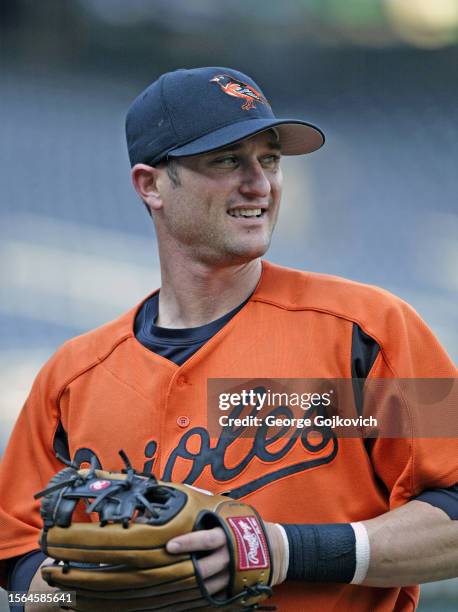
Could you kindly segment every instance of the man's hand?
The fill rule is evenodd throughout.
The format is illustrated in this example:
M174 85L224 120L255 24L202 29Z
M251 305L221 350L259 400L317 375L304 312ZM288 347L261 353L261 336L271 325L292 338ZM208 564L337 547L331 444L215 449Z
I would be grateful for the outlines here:
M199 568L208 592L213 595L227 588L229 581L229 555L226 537L222 528L216 527L212 529L192 532L173 538L166 544L167 551L172 554L179 554L185 552L209 551L208 555L198 561ZM286 576L282 572L285 551L283 539L277 526L272 523L264 523L269 539L273 563L273 571L272 586L279 584L285 580Z
M205 586L209 593L213 595L225 589L229 583L229 555L226 537L222 528L216 527L209 530L204 530L188 533L174 538L167 543L166 548L169 553L178 554L185 552L212 551L207 556L201 559L198 563L201 574L204 579Z

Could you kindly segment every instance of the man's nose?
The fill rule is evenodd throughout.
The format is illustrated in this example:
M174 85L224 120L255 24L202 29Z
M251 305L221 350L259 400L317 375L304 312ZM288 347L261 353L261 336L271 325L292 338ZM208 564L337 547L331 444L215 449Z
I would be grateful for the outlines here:
M243 174L241 184L239 189L242 194L248 197L257 198L269 196L271 190L271 186L263 168L257 161L246 166L243 170Z

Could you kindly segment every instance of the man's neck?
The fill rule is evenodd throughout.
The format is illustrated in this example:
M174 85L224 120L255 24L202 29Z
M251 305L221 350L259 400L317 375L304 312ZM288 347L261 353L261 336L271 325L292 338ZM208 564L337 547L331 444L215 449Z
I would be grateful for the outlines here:
M170 270L173 264L161 265L162 283L159 298L159 311L156 325L168 328L190 328L204 325L221 317L235 308L250 296L256 287L261 276L262 266L260 258L247 263L217 268L194 263Z

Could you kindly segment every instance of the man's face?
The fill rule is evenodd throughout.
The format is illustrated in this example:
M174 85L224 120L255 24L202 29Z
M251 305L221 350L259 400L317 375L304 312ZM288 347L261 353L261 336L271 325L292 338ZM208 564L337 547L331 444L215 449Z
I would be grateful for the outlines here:
M167 242L168 252L175 250L196 261L209 265L224 265L247 262L263 255L267 251L278 214L281 194L282 178L280 167L280 149L275 133L268 131L216 151L196 156L180 158L177 162L178 184L174 184L163 167L158 183L163 205L155 214L159 242Z

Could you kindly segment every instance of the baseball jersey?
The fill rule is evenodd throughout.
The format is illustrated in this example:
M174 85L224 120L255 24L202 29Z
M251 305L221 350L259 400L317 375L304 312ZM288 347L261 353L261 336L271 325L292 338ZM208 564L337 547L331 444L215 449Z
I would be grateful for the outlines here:
M67 453L84 467L94 455L105 470L117 470L121 467L118 452L122 447L136 468L151 471L163 479L184 482L215 492L231 491L255 507L266 521L285 523L322 523L362 521L396 508L424 490L451 486L458 481L458 441L445 438L379 438L366 445L362 439L329 437L318 444L309 444L304 436L286 437L263 432L247 438L239 426L216 437L207 428L207 380L215 378L259 379L280 378L352 378L351 351L355 325L379 347L368 378L455 378L455 367L425 324L408 304L380 289L330 276L285 269L265 262L258 287L242 309L181 366L150 351L135 338L134 323L139 306L107 325L67 342L40 371L14 429L0 469L0 554L5 559L36 549L41 520L34 496L62 466L55 452ZM275 588L271 603L283 610L339 610L413 611L418 597L417 587L377 588L339 584L320 585L289 582Z

